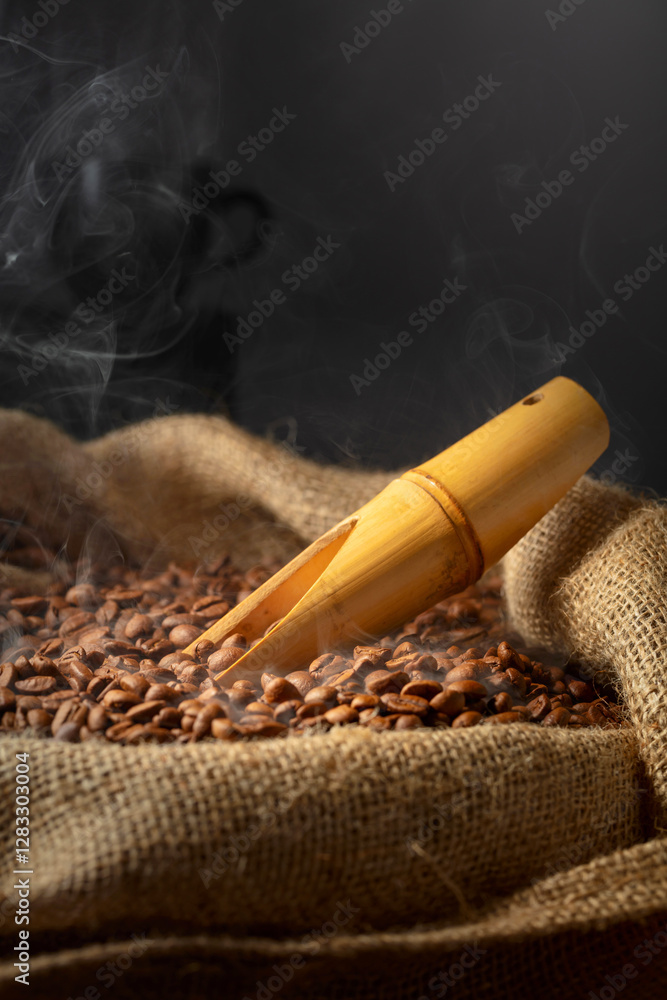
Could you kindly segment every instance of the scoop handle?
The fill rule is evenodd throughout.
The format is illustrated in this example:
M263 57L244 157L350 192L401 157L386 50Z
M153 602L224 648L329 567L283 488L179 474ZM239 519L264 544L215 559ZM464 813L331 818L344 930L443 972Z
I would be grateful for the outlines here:
M405 475L414 481L420 480L423 487L439 491L448 503L447 513L477 542L485 569L494 564L539 520L544 516L605 451L609 443L609 425L604 411L589 393L576 382L561 376L550 381L441 453Z

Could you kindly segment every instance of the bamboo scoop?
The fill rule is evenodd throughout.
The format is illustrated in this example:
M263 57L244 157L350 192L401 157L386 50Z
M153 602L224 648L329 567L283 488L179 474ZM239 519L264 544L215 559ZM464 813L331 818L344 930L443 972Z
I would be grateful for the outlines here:
M190 654L203 638L220 645L231 634L242 633L249 644L261 637L273 622L275 626L231 666L215 676L224 686L258 671L285 673L303 666L325 650L352 646L383 634L451 594L462 591L494 564L563 496L609 445L609 426L602 409L581 385L559 376L429 461L395 479L367 504L334 526L205 632L184 651Z

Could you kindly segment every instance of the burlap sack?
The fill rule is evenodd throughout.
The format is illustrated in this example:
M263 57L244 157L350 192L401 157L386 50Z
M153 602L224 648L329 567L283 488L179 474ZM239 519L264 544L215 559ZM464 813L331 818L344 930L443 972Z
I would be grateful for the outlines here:
M0 986L13 984L15 927L13 799L16 750L31 754L31 904L32 996L81 996L113 989L113 997L377 997L561 997L612 996L621 988L636 997L663 998L667 974L667 847L653 826L662 822L665 679L658 656L664 648L665 528L662 509L584 481L509 555L506 572L509 612L528 638L566 650L616 676L633 722L628 730L549 731L530 726L375 734L352 728L306 738L233 746L212 743L181 747L70 746L11 736L0 742L3 857Z
M165 567L171 560L189 567L228 554L238 568L247 569L267 556L287 561L349 513L366 503L393 478L393 473L364 471L341 466L325 466L304 458L295 429L288 424L280 442L255 437L219 415L180 414L168 399L155 401L158 415L144 422L128 425L97 439L80 444L50 422L20 411L0 409L0 524L21 523L38 543L80 562L121 557L152 570ZM41 593L61 567L57 559L46 573L0 563L0 581Z

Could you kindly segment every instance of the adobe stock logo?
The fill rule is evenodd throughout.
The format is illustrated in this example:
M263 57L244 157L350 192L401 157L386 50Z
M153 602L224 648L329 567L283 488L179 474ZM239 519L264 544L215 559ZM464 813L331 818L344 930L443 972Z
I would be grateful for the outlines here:
M74 140L77 145L68 144L63 151L63 161L53 160L50 166L60 184L104 143L105 139L117 129L118 123L123 121L146 100L156 98L162 94L163 86L169 75L169 71L162 71L158 63L155 67L145 66L146 72L141 82L132 87L130 91L118 93L108 106L109 115L102 116L91 129L82 129L80 139Z
M379 10L372 9L369 13L370 19L362 26L356 25L352 42L341 42L339 47L343 56L349 65L355 55L360 55L381 32L392 23L394 16L403 12L405 8L401 0L389 0L386 7ZM413 0L406 0L411 4Z
M547 9L544 13L552 31L555 31L560 23L566 22L577 10L581 6L587 1L585 0L562 0L557 11Z
M38 0L39 10L34 11L30 17L24 16L21 21L20 30L20 35L14 32L8 33L7 38L16 53L19 48L27 42L34 40L42 29L59 13L61 6L67 5L71 0Z

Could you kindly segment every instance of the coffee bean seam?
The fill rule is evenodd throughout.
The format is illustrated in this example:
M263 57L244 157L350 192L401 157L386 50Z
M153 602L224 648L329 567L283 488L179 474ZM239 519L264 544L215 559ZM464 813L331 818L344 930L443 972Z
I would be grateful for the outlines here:
M248 647L242 635L231 636L217 651L206 639L197 644L194 658L181 651L279 567L268 564L241 574L223 560L195 574L175 566L149 579L129 567L95 568L89 583L55 583L46 596L19 593L15 587L0 591L0 634L6 646L0 669L0 734L27 730L62 741L102 740L129 745L147 742L183 744L207 739L230 740L297 736L354 723L376 731L523 723L572 728L627 726L624 714L609 691L579 676L575 667L548 665L532 656L503 622L499 578L480 583L418 616L395 633L348 653L326 652L283 677L269 672L222 689L213 676L236 661Z

